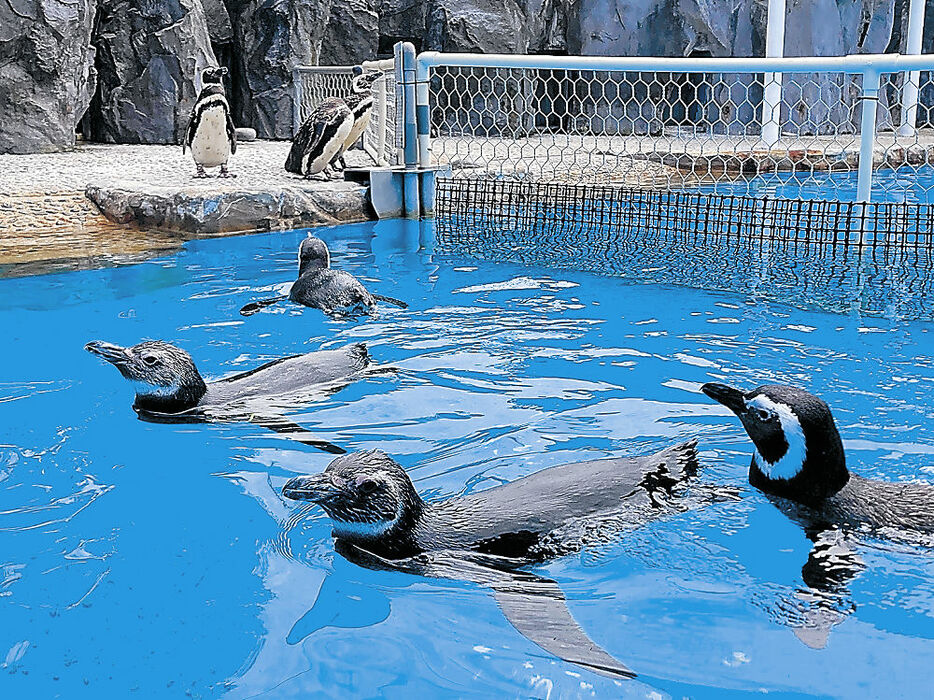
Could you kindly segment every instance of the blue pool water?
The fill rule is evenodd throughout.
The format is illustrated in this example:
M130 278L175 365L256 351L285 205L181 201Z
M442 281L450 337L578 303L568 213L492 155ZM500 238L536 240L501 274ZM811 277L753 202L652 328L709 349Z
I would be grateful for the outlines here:
M785 172L756 176L748 180L738 180L731 182L722 182L704 189L722 194L746 195L757 197L857 201L857 171L835 172L803 172ZM925 165L895 169L881 169L873 172L871 191L871 202L893 202L915 204L934 204L934 167Z
M317 230L331 245L334 264L362 277L376 290L411 302L408 312L388 307L359 323L281 304L245 320L236 310L292 276L302 231L192 242L177 254L132 266L0 280L0 324L5 330L0 385L0 698L300 698L321 696L408 697L730 697L767 691L776 696L917 697L927 693L934 648L934 554L907 542L862 541L857 552L867 568L830 602L845 611L821 650L805 646L793 632L808 612L801 569L812 546L800 528L745 482L751 446L735 419L696 391L712 378L749 387L772 380L808 386L833 405L853 472L880 479L934 481L934 325L807 310L757 298L575 272L459 258L431 248L431 228L388 222ZM336 556L322 512L285 501L278 492L290 476L322 470L330 457L249 424L169 425L140 422L131 409L132 393L118 373L82 350L92 338L130 344L145 338L167 339L188 349L208 378L241 371L278 356L364 340L375 359L398 370L367 378L290 415L292 419L350 450L381 447L406 467L422 493L433 499L475 491L560 463L617 454L643 454L699 436L704 482L739 497L653 522L606 545L535 567L561 584L573 613L591 637L640 674L635 681L615 682L549 656L511 628L488 593L472 584L363 569Z

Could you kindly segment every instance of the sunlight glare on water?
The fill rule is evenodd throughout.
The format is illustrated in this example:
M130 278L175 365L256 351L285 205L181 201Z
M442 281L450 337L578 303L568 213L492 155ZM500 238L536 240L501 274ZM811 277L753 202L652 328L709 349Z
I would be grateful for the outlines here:
M807 647L793 631L807 611L801 569L812 546L802 530L745 482L751 446L737 421L698 392L699 384L716 379L748 388L771 381L804 385L832 405L847 447L849 469L866 477L934 481L934 324L802 310L776 301L534 266L478 261L432 248L430 226L393 221L315 230L331 247L333 264L362 278L372 290L406 300L408 311L386 306L362 321L332 320L315 311L281 303L247 319L237 309L294 277L301 231L191 242L178 254L131 266L0 280L3 367L0 406L0 697L310 697L320 694L390 697L667 697L725 697L728 692L916 697L925 694L934 644L934 559L925 548L870 541L859 552L866 568L840 600L846 611L821 650ZM737 495L635 529L609 544L557 559L535 569L559 582L582 629L640 675L631 682L614 681L551 657L511 628L488 593L472 584L361 568L335 554L328 522L317 508L284 500L279 493L288 477L323 470L331 457L250 424L179 425L142 423L131 409L132 391L118 373L82 349L92 339L131 344L147 338L172 341L191 353L205 377L218 378L285 355L365 341L374 360L389 368L290 414L291 419L349 450L381 448L399 460L428 499L476 492L557 464L618 454L646 454L696 436L700 439L702 479L710 488Z

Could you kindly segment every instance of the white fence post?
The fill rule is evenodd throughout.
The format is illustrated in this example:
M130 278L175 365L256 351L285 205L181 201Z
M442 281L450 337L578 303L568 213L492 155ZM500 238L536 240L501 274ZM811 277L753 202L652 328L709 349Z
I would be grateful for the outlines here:
M916 71L905 72L902 88L901 111L901 122L898 132L899 136L913 136L915 132L919 94L920 72ZM906 55L920 55L922 46L922 40L924 24L925 0L910 0L909 16L907 31Z
M293 137L296 135L301 125L301 107L302 95L301 70L297 67L292 70L293 84Z
M873 166L873 155L876 131L876 117L879 98L881 75L880 71L874 67L863 71L861 127L860 132L860 151L858 169L857 192L857 201L867 203L871 201L872 170Z
M763 97L761 123L761 139L766 147L770 149L779 142L781 135L780 131L782 96L782 73L766 73L764 77ZM783 57L786 14L786 0L769 0L766 33L766 44L765 51L766 57Z

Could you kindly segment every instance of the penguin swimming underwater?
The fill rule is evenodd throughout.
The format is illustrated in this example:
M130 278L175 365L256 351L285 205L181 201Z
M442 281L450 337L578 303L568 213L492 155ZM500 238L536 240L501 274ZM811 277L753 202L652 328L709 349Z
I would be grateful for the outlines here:
M342 156L347 139L353 128L354 123L353 112L341 98L328 98L321 102L303 123L294 138L285 166L287 171L310 179L322 175L325 180L331 179L331 164Z
M763 385L748 393L719 383L708 383L701 386L701 391L736 414L756 448L749 470L749 484L765 493L805 507L808 519L851 527L892 528L934 534L934 484L897 483L866 479L849 473L846 467L843 445L829 407L824 401L802 389L784 385Z
M610 677L631 677L636 674L588 638L567 609L562 592L555 582L518 568L580 549L580 525L608 522L610 516L623 512L638 515L638 525L671 512L665 506L697 472L696 442L691 441L647 457L601 459L552 467L506 484L468 495L434 502L423 501L403 468L380 450L347 454L331 462L323 473L291 478L281 490L285 498L315 502L332 518L336 549L344 556L362 565L436 577L468 580L491 588L509 622L532 642L560 658Z
M274 360L249 371L206 383L189 354L182 349L162 341L146 341L129 348L100 341L87 343L85 349L115 366L135 388L134 409L141 419L158 422L246 421L288 435L301 442L339 455L345 450L325 442L301 437L308 432L280 415L263 415L269 411L268 399L294 399L299 403L316 390L340 388L358 376L370 364L366 345L357 344L334 350L317 351Z
M367 313L381 300L405 309L408 305L400 300L369 292L363 284L349 273L331 268L329 251L325 242L313 236L309 236L302 241L299 250L299 277L292 285L288 296L281 296L250 303L241 308L240 313L247 317L265 307L286 299L305 306L319 309L328 314Z
M222 80L227 73L227 67L205 69L202 73L202 90L192 110L183 140L182 152L185 153L186 146L190 148L197 170L195 177L200 178L208 177L204 169L220 166L219 176L224 178L237 176L227 170L227 163L231 154L235 154L237 147L236 134L225 93Z

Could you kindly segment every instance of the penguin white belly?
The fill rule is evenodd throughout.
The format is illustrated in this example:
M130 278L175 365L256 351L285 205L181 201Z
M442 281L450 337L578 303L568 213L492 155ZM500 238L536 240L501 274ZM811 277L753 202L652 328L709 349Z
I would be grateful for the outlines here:
M202 112L200 120L191 143L192 156L195 162L205 167L217 167L228 162L230 154L230 145L227 133L227 118L226 111L222 105L208 107Z
M355 120L353 126L345 143L345 150L349 150L360 138L368 126L371 118L372 108L367 108L359 118Z
M352 129L354 121L350 116L341 122L333 137L327 140L322 146L320 153L316 156L313 153L309 165L306 171L311 175L318 174L324 170L335 156L344 151L345 143Z

